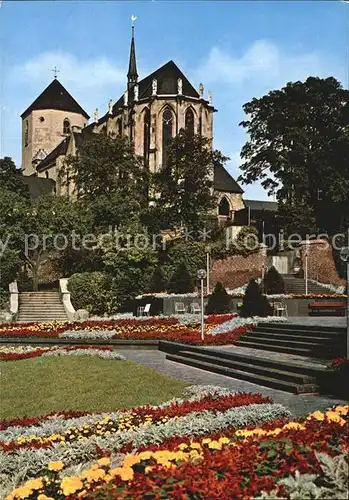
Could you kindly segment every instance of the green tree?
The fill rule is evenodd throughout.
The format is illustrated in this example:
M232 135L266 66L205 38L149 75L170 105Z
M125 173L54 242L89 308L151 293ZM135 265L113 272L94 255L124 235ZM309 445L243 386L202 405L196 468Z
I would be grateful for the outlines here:
M121 303L149 289L150 281L157 263L157 253L153 248L149 237L145 228L140 225L137 219L136 220L120 227L117 233L112 234L108 237L103 236L100 246L102 254L102 260L104 264L104 272L108 274L111 278L111 288L118 302Z
M227 292L224 286L221 282L217 282L213 292L209 298L208 303L206 309L206 314L223 314L231 312L231 298Z
M146 200L146 188L148 184L147 172L144 168L142 159L135 155L133 146L127 138L115 137L104 134L93 134L82 141L77 155L68 157L61 178L64 183L71 182L75 185L78 197L87 203L93 218L93 224L95 228L105 229L118 226L141 212L141 208L145 206Z
M242 174L239 180L247 184L262 180L262 185L270 193L276 192L281 214L299 213L298 219L306 206L302 221L297 222L303 228L311 231L315 225L318 229L332 233L349 223L349 171L347 167L349 163L349 92L333 77L325 79L310 77L304 82L290 82L280 90L273 90L261 98L255 98L242 107L249 118L239 124L245 128L250 137L242 149L241 156L245 162L241 165Z
M26 199L29 199L29 192L27 186L23 183L22 178L20 171L16 169L15 163L13 161L10 157L5 157L0 160L0 191L4 190L14 192L18 195Z
M260 287L254 279L251 279L246 289L245 294L243 300L243 304L240 312L240 316L245 317L251 317L256 316L265 317L272 314L272 308L269 303L266 297L262 295Z
M271 266L268 270L264 278L264 287L265 293L270 294L285 294L285 285L284 281L282 277L275 267L276 266Z
M188 271L191 276L196 276L198 270L206 267L206 254L205 243L192 241L185 242L184 240L179 242L176 242L169 246L164 259L164 270L167 278L169 280L180 264L185 264Z
M154 292L156 293L163 292L166 290L167 286L167 281L162 267L158 265L155 269L151 278L149 289L150 292Z
M198 135L192 136L182 129L176 137L169 144L166 157L166 164L162 166L161 170L153 176L154 200L167 227L179 227L184 226L191 229L202 228L209 213L215 207L215 200L212 190L212 170L215 163L223 164L228 160L219 152L212 149L211 143L208 139Z
M193 292L195 288L194 283L192 277L189 272L185 262L180 262L178 266L174 272L170 280L168 288L168 293L179 294L184 294Z
M44 259L50 258L51 253L62 252L73 246L78 247L81 243L76 235L83 234L82 221L80 209L80 204L72 201L64 197L46 196L40 198L27 208L21 229L22 235L24 259L29 269L32 276L34 290L38 290L40 268Z

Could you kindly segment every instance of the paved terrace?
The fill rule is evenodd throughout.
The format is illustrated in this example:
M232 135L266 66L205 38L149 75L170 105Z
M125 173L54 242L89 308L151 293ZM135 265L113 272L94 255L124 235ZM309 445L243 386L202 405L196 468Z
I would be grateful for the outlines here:
M146 351L140 350L123 349L122 354L129 360L141 364L172 377L186 381L193 384L207 384L221 386L237 392L244 392L261 393L266 396L270 396L274 402L282 404L290 410L294 416L303 416L315 410L324 410L336 404L348 404L345 401L322 396L310 395L296 395L286 392L262 386L241 380L235 379L196 368L166 360L165 353L155 350L150 350Z

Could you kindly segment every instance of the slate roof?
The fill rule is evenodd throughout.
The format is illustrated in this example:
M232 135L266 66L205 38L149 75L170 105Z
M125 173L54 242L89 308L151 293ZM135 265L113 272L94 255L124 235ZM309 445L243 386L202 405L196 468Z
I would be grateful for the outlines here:
M55 190L55 181L52 179L41 178L34 175L26 176L22 175L21 178L23 183L27 185L29 190L30 198L34 200L44 195L54 194Z
M36 110L51 109L72 112L82 114L87 119L91 118L78 103L56 78L48 86L29 107L25 110L21 116L21 118L25 118L31 111Z
M68 146L69 142L69 137L67 137L61 141L46 157L45 159L41 161L37 167L37 171L41 171L43 170L55 161L59 156L64 155L67 153Z
M276 202L270 201L250 200L244 200L244 201L246 208L249 208L254 211L267 211L276 212L278 209L278 203Z
M192 85L187 78L173 61L171 60L143 79L138 82L139 90L139 99L151 97L152 93L152 83L153 79L157 79L157 95L177 95L177 82L180 77L182 80L182 91L183 95L195 98L200 98L199 94ZM123 106L124 99L123 94L113 106L113 113L115 113L119 108Z
M235 193L242 194L244 191L226 169L220 164L216 164L214 167L214 190L218 191Z

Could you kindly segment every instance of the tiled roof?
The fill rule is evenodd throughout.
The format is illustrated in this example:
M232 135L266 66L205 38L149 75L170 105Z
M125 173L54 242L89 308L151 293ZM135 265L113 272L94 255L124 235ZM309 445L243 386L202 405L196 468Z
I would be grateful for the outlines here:
M276 202L271 201L251 200L244 200L244 201L246 208L249 208L254 211L269 211L276 212L278 209L278 203Z
M138 82L139 90L139 99L151 97L152 93L152 83L155 78L157 81L157 95L177 95L178 78L182 78L182 95L197 98L201 97L186 77L174 62L171 60L143 79ZM124 99L123 94L113 106L113 113L115 114L119 108L123 106Z
M228 192L242 194L244 191L229 173L222 165L216 164L214 167L214 190L224 192Z
M41 171L48 167L48 166L56 160L59 156L64 155L66 154L69 142L69 137L67 137L61 141L46 157L43 161L41 161L37 167L37 171Z
M21 116L21 118L25 118L31 111L36 110L52 109L82 114L87 119L89 119L89 115L85 111L56 78L49 85L29 107L25 110Z

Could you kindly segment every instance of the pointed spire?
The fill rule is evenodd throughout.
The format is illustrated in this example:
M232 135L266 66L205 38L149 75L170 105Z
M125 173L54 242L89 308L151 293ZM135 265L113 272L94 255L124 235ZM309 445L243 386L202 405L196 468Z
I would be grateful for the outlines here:
M138 77L136 61L135 43L134 36L134 22L137 18L135 16L131 16L132 26L132 34L130 52L129 67L127 76L128 80L128 88L130 91L130 88L134 86L137 82L138 81Z

